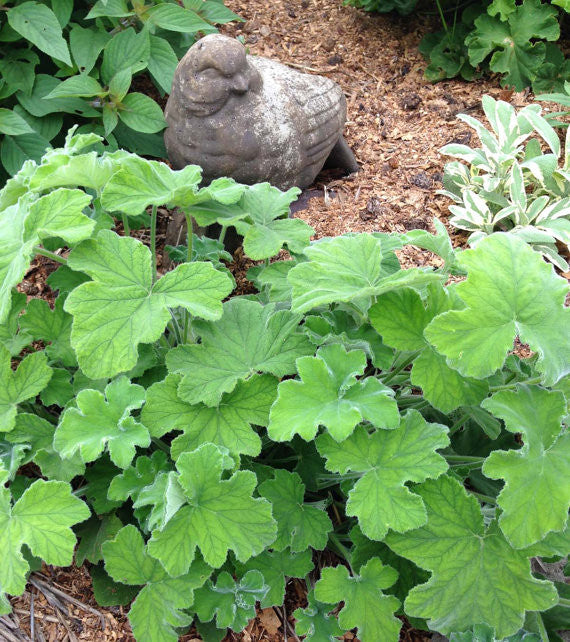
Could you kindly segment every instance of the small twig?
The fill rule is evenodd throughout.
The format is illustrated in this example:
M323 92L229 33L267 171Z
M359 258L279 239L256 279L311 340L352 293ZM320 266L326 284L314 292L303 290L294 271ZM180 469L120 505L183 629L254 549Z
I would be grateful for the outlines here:
M336 66L329 69L320 69L292 62L284 61L284 64L291 67L300 69L316 73L328 73L336 70L337 68Z
M68 595L64 592L38 579L34 579L30 576L30 581L34 586L43 592L44 588L59 596L85 611L95 615L100 619L102 629L106 629L106 622L102 613L86 604Z
M30 605L30 636L33 642L35 639L35 632L34 599L34 594L35 593L31 592Z

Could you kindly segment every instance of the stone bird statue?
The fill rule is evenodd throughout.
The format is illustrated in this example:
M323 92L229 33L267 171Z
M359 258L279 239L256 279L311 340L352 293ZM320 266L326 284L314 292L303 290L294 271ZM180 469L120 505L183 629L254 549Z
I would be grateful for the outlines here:
M341 168L350 173L359 169L350 149L342 136L346 115L346 100L340 87L329 78L301 73L270 59L248 55L240 41L218 34L211 34L196 42L178 64L165 112L168 127L165 133L166 148L173 167L179 169L189 164L201 165L206 183L224 175L246 184L267 181L284 190L292 186L305 187L311 184L324 165Z

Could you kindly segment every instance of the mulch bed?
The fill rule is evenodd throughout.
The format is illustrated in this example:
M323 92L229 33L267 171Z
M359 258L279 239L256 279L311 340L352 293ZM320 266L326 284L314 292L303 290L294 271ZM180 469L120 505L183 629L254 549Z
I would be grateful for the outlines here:
M361 172L345 178L330 172L319 177L296 214L315 228L315 238L338 235L347 232L402 232L415 228L432 230L432 221L435 216L446 224L448 201L435 193L440 187L445 160L437 150L449 142L471 143L472 131L455 117L462 112L481 118L480 99L486 93L521 107L532 102L532 97L501 89L496 78L467 83L455 79L432 85L423 79L425 63L417 48L422 36L438 25L431 16L398 17L366 14L334 0L227 0L226 5L246 19L245 23L227 25L221 30L231 36L243 35L251 53L271 57L305 72L324 74L339 83L347 96L348 114L345 136L361 167ZM86 640L95 642L134 641L123 607L99 608L93 597L87 568L58 569L45 566L23 596L12 599L14 614L0 620L0 640L29 642L32 633L30 613L34 612L34 641L59 642ZM305 583L292 579L287 588L285 609L266 609L240 634L229 634L225 642L296 641L292 612L305 604ZM51 302L54 296L44 280L56 265L40 257L26 276L22 289L32 296L40 296ZM402 255L403 264L424 265L434 262L430 254L409 248ZM404 625L401 640L418 642L429 639L429 635ZM234 266L236 274L245 274L246 261L238 249ZM465 236L450 229L454 244L465 245ZM182 638L183 642L201 640L194 631ZM165 225L164 218L158 237L164 239ZM356 638L349 632L344 640Z

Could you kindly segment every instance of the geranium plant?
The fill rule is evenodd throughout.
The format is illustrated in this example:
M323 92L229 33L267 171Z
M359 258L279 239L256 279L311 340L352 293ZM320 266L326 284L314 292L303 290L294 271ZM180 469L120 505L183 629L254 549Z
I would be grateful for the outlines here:
M88 563L98 602L128 604L133 633L138 641L171 642L193 623L207 640L221 640L228 628L239 632L255 614L255 608L282 604L288 577L306 579L309 605L294 612L298 634L315 641L331 640L356 627L361 641L398 640L403 614L415 624L465 641L484 632L490 640L553 631L569 617L566 587L531 572L531 557L563 558L569 552L570 444L567 431L570 371L568 284L518 236L504 233L490 234L469 251L454 251L441 223L435 235L416 230L404 235L360 234L311 241L312 228L287 214L298 190L284 193L265 184L248 187L223 178L201 189L199 167L179 170L126 153L90 151L98 137L71 133L64 148L50 151L39 164L28 162L0 193L1 436L0 443L0 581L2 613L10 609L9 596L22 593L34 558L53 564ZM176 247L178 266L163 275L156 270L156 226L158 205L177 206L204 225L234 226L244 237L244 250L259 263L248 273L257 293L231 296L234 286L219 239L195 244L190 225L185 255ZM47 281L57 296L53 305L18 293L17 286L37 254L60 264ZM402 269L395 251L407 243L427 249L443 258L439 269ZM129 223L146 219L150 228L150 248L129 233ZM337 565L314 569L315 552L328 548L336 553ZM518 337L534 354L524 360L512 347ZM283 248L292 258L270 261Z

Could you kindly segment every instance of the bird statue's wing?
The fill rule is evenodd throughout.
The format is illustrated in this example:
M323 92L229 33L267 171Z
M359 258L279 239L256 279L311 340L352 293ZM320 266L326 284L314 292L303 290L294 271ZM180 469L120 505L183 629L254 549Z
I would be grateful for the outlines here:
M294 74L294 84L299 86L293 88L296 100L306 118L302 125L302 138L305 155L307 160L306 164L307 168L317 165L322 166L334 146L341 136L346 116L346 101L341 89L335 82L325 77L302 74Z

